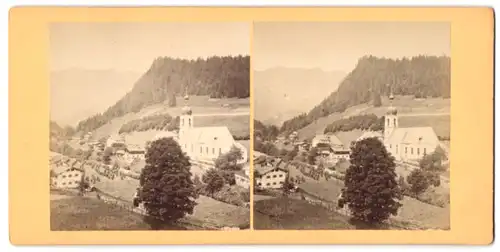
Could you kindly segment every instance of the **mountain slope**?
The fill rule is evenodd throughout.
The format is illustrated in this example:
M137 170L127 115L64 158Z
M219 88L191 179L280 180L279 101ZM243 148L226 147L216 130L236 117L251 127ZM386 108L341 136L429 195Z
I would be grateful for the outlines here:
M245 98L249 96L249 67L250 63L249 56L223 56L225 57L214 56L206 59L188 60L165 57L157 58L153 63L150 68L134 85L131 91L124 96L102 114L97 114L80 122L77 127L77 131L92 131L104 125L114 119L125 115L128 113L134 113L149 106L166 102L171 106L175 105L176 96L183 95L186 88L190 95L208 95L214 98L230 97L241 98Z
M340 113L353 106L371 102L375 94L386 96L392 91L396 95L411 95L417 98L434 97L450 98L450 58L445 56L438 57L434 56L420 56L395 60L391 59L379 58L371 56L367 56L360 59L357 65L340 84L337 91L333 92L325 99L307 113L302 114L294 118L284 122L280 131L285 132L297 130L302 128L325 116L335 113Z
M131 90L133 85L140 76L140 73L130 72L122 72L111 70L67 69L69 70L56 71L50 74L50 118L62 125L68 125L75 126L79 121L99 112L103 111L113 104Z
M328 94L336 90L341 80L345 77L345 73L337 71L331 71L327 72L320 69L311 69L287 68L279 67L261 71L254 71L254 82L255 118L268 124L280 125L285 120L308 111ZM324 92L317 92L321 90Z

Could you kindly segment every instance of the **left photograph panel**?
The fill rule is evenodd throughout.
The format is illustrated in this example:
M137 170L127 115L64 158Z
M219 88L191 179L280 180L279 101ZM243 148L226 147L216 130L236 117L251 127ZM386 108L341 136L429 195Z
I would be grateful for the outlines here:
M52 231L108 230L241 230L250 228L249 185L250 91L250 23L56 23L50 25L50 157L50 223Z

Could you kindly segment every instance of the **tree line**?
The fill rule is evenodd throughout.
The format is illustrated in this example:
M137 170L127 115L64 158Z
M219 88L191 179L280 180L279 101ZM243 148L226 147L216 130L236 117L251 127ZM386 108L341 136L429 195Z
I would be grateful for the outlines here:
M325 134L330 132L333 133L341 131L351 131L357 129L363 130L380 131L384 130L384 116L378 117L374 114L368 114L366 115L358 115L345 118L335 121L328 125L326 127L324 131Z
M249 56L237 55L239 56L215 56L204 59L200 58L195 60L177 59L166 57L162 57L155 59L153 63L146 73L142 75L136 83L131 91L104 112L92 116L80 122L77 127L77 131L92 131L104 125L112 119L126 114L132 112L138 112L143 108L155 104L165 102L170 106L176 106L175 98L179 96L183 96L186 90L191 95L208 95L213 98L245 98L249 97L249 72L250 60Z
M417 98L436 97L450 98L450 58L446 56L418 56L410 58L396 59L392 59L380 58L372 56L365 56L359 60L354 70L349 73L339 86L338 90L332 93L319 104L307 113L304 113L284 122L280 129L281 132L289 132L297 130L306 126L319 118L338 112L339 113L343 112L349 107L365 103L373 103L374 106L380 106L379 95L388 96L392 91L394 95L412 95Z
M178 129L179 122L179 118L178 116L174 118L168 114L161 114L159 115L154 115L148 116L138 119L132 120L122 125L119 131L119 134L132 132L136 131L159 130L164 130L173 131Z

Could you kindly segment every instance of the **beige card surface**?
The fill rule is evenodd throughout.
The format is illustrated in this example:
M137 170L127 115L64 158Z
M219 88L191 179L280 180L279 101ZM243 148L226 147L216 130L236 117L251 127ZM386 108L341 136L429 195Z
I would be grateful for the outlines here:
M9 202L10 240L15 245L68 244L490 244L493 240L493 69L494 13L489 8L238 8L150 7L146 8L18 7L10 10L9 31L9 159Z

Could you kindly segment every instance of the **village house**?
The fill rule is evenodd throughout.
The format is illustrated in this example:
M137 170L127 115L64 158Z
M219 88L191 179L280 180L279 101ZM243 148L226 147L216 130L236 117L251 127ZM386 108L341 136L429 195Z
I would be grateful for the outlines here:
M241 171L239 171L235 172L235 177L236 185L248 189L250 186L249 166L250 165L245 165Z
M306 142L302 141L295 141L297 142L293 142L295 143L293 144L295 148L297 148L299 152L305 152L309 150L308 145Z
M280 159L275 162L271 163L265 163L261 165L255 165L256 176L255 183L257 188L264 189L277 189L282 187L287 177L288 170L286 169L287 163Z
M125 151L128 158L129 159L144 159L145 157L145 149L143 148L139 145L128 145Z
M324 162L329 165L334 165L338 162L343 159L349 159L350 149L345 146L336 135L332 134L325 134L323 135L316 135L313 139L311 145L317 149L318 153L318 157Z
M115 154L117 157L122 158L124 157L126 153L125 151L120 149L119 151L118 149L115 153Z
M61 188L67 189L74 188L78 188L81 182L84 173L81 169L74 166L69 166L66 164L59 165L53 165L52 169L51 180L51 186L54 188Z
M298 137L298 132L295 131L291 133L291 135L290 133L288 137L289 141L294 142Z
M106 147L111 147L117 149L126 149L126 143L124 137L124 136L117 135L113 135L109 137L106 142Z

